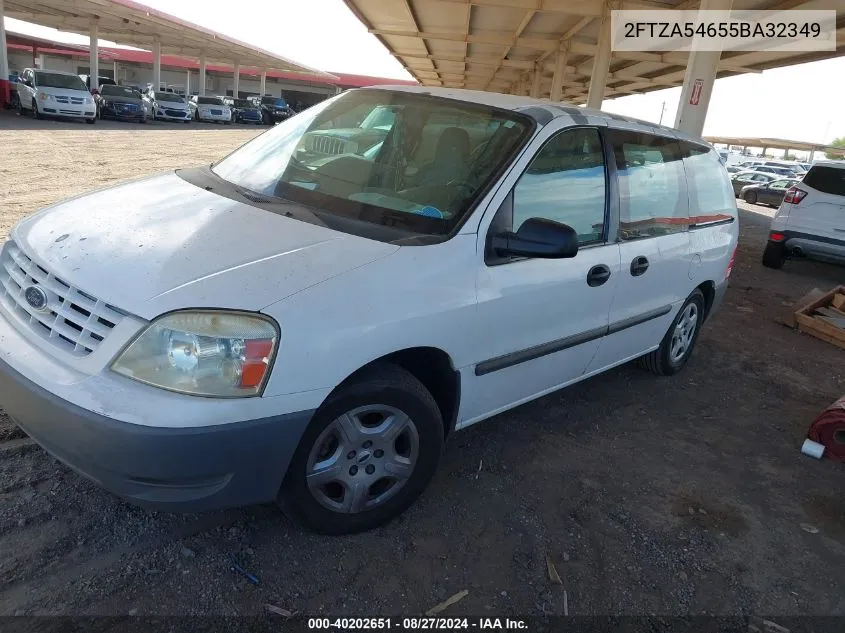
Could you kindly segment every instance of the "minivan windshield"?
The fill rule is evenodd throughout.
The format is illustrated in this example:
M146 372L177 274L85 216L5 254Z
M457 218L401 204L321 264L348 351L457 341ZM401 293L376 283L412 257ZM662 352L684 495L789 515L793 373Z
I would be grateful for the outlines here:
M66 75L66 74L37 71L35 73L35 85L39 87L48 87L74 90L87 91L87 87L81 78L76 75Z
M419 234L440 235L449 233L465 216L490 183L511 160L533 130L533 120L524 115L487 106L410 93L381 90L355 90L331 98L275 126L212 167L217 176L251 192L299 202L318 212L409 230ZM388 125L362 127L374 111L392 113Z
M222 98L218 97L203 97L201 96L196 99L196 103L204 105L225 105Z

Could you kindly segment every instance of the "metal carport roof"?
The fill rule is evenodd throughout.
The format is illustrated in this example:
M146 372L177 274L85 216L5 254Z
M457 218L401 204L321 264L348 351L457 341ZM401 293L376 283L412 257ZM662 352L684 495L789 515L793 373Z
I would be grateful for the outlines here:
M541 71L540 96L549 97L557 52L568 50L562 94L564 99L576 103L586 102L605 0L343 0L356 16L423 85L454 87L503 92L524 92L529 73L540 63ZM841 0L734 0L735 9L837 9L837 46L836 52L723 52L717 76L722 77L845 55L845 3ZM604 98L649 91L682 85L688 53L613 52ZM631 9L696 9L699 3L694 0L625 0L616 8Z
M97 28L98 38L113 41L119 44L150 50L158 38L162 52L199 59L204 55L208 61L226 64L238 63L243 67L254 67L335 79L332 75L215 32L186 22L130 0L5 0L5 16L88 36L93 22Z

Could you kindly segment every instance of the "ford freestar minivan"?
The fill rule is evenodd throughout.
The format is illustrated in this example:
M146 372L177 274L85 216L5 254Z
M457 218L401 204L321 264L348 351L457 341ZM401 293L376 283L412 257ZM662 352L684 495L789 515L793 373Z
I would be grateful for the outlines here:
M402 512L419 496L435 471L446 440L454 431L635 358L664 376L679 371L690 357L702 324L723 299L739 234L735 201L727 174L712 147L677 131L605 113L515 96L404 86L348 91L294 116L209 167L180 170L70 199L19 222L2 250L0 313L0 403L28 434L60 460L129 501L152 508L195 511L276 500L311 529L340 534L373 527ZM385 125L338 136L332 130L354 130L376 109L392 112Z

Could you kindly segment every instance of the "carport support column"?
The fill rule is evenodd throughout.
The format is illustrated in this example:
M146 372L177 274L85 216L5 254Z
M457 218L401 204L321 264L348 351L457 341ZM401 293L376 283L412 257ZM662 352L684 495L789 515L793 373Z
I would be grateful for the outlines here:
M590 83L586 107L600 109L603 101L609 70L611 55L611 16L609 3L605 2L599 28L599 34Z
M814 159L815 151L817 150L813 149L809 152L808 162L812 164L812 163Z
M197 93L200 97L205 95L206 79L206 57L204 54L200 57L199 78L198 77L199 84Z
M568 57L569 47L568 45L558 53L550 93L550 100L553 102L561 101L563 97L563 83Z
M239 82L240 68L240 64L236 62L234 65L233 72L234 81L233 82L233 97L237 99L239 96Z
M191 71L189 68L186 72L185 93L186 98L190 96L191 94L190 89L191 91Z
M3 18L4 12L4 1L0 0L0 107L9 102L10 98L8 77L9 73L7 48L5 31Z
M154 41L152 49L153 57L153 80L152 82L156 91L161 90L161 45L160 41L157 37Z
M680 101L680 105L677 111L674 128L694 136L701 136L708 109L722 51L699 51L697 45L701 38L696 37L693 41L691 52L688 59ZM699 10L705 10L730 11L733 0L701 0Z
M93 19L90 24L89 39L89 55L90 59L89 66L89 77L90 89L99 88L98 48L98 23Z
M532 77L532 82L531 86L530 95L533 98L539 98L540 94L542 74L542 68L541 64L535 64Z
M260 96L264 96L266 93L266 85L267 71L262 69L260 77Z
M113 64L113 78L115 82L115 83L119 83L119 64L116 60Z

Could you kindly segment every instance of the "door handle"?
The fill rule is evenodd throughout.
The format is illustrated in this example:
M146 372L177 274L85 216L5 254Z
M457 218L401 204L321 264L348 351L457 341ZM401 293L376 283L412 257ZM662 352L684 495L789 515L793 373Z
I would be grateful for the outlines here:
M590 287L595 287L603 285L611 277L611 271L608 266L601 264L592 267L589 271L587 277L587 282Z
M643 256L635 257L630 266L630 272L632 276L639 276L645 273L649 266L649 262L647 258Z

